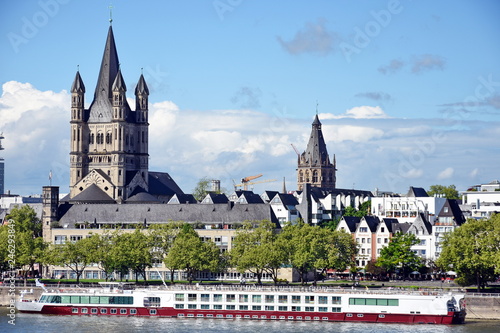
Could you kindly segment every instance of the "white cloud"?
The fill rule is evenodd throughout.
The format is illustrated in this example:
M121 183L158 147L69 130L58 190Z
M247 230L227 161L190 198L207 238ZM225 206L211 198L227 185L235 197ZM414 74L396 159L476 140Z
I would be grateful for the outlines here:
M409 186L431 186L437 179L446 179L448 184L455 184L458 189L465 189L474 183L498 178L499 154L493 153L500 134L500 122L469 121L467 128L454 128L442 133L446 119L406 119L390 118L378 107L359 106L351 109L341 116L322 114L323 132L330 156L336 155L338 171L337 184L339 188L352 188L354 182L357 189L378 189L406 192ZM150 104L149 150L151 170L169 172L183 190L189 193L200 178L205 176L221 179L223 187L232 189L232 179L263 173L262 179L278 179L278 182L261 184L255 191L266 189L280 190L282 177L286 177L289 189L294 189L297 157L290 144L294 144L301 153L306 148L311 128L311 120L289 118L284 114L259 112L248 110L215 110L211 111L181 110L172 100ZM7 189L23 194L40 193L42 186L48 184L48 171L53 170L53 184L61 187L61 192L67 192L69 179L69 128L70 100L68 92L40 91L28 83L8 82L3 85L3 92L0 98L0 131L5 134L3 157L5 157ZM444 171L442 165L451 165ZM479 160L481 164L481 171L477 165ZM132 106L136 103L130 100Z
M319 115L321 119L339 119L343 118L364 119L382 119L391 118L378 106L359 106L346 110L345 114L338 115L327 113L323 113Z
M448 179L452 177L454 173L454 169L450 167L449 167L445 169L438 174L437 179L440 180Z

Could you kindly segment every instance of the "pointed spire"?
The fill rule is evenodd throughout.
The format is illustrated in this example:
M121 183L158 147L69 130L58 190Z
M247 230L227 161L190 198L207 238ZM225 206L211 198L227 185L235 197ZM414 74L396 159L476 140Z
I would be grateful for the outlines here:
M287 192L286 186L285 177L283 177L282 192L282 193L286 194Z
M127 90L126 85L124 81L123 77L121 73L121 70L119 69L115 79L112 86L112 91L115 91L124 92Z
M71 91L71 93L85 93L85 87L82 79L80 75L79 71L77 71L75 78L72 84Z
M112 88L113 80L115 79L119 69L119 62L116 48L112 26L110 26L108 32L105 48L102 60L97 84L94 96L94 101L101 98L106 98L111 99L112 95Z
M149 94L149 90L144 78L143 74L141 72L141 75L135 90L135 95L142 94L150 95Z
M321 123L317 114L312 124L312 129L310 137L305 153L306 162L311 166L327 165L330 164L327 150L325 142L323 136L321 128Z

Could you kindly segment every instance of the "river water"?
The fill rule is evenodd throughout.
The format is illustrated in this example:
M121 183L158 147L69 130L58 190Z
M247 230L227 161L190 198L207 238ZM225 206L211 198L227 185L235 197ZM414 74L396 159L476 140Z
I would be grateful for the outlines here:
M388 332L409 333L425 332L432 333L500 333L500 321L488 321L466 320L466 324L449 326L443 325L416 325L394 324L355 323L337 322L299 322L277 321L266 321L215 319L193 319L134 317L78 316L60 316L16 313L14 322L8 315L8 308L0 308L0 332L34 332L38 333L53 332L69 332L73 333L82 332L98 332L102 333L115 332L124 333L141 331L146 332L209 333L227 332L248 333L264 332L269 333L277 332L284 333L300 332L315 333L335 332L364 333L384 333Z

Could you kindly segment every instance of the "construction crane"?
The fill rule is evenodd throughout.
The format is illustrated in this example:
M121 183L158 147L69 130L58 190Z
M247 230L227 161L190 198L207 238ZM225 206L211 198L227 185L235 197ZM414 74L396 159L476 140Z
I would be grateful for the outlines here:
M238 189L238 187L243 187L243 190L248 190L248 185L252 185L262 183L272 182L276 181L276 179L266 180L256 181L252 182L250 181L258 178L262 176L262 174L260 174L258 175L246 177L241 179L241 183L239 184L234 184L235 191L239 190Z

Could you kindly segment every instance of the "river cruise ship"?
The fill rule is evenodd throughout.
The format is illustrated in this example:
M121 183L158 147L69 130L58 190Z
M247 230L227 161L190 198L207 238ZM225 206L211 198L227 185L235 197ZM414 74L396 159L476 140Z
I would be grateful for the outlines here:
M435 291L408 291L385 289L374 291L366 289L348 289L321 287L269 287L249 285L237 286L183 285L143 289L138 288L129 290L115 285L106 285L99 288L73 288L65 289L59 288L47 289L38 300L32 301L20 299L16 306L20 312L62 315L175 317L180 318L246 319L261 320L316 321L348 321L398 323L452 324L460 324L464 322L465 316L464 294Z

